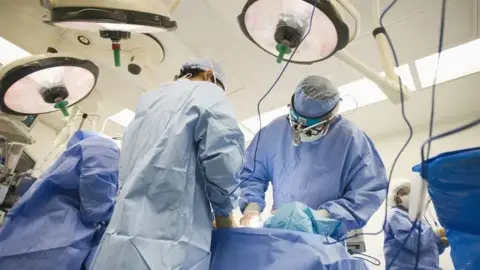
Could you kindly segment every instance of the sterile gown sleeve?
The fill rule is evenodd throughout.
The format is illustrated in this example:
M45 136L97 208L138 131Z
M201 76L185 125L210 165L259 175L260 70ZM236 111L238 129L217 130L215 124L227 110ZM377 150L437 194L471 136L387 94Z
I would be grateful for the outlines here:
M91 140L87 143L93 145L86 145L82 149L82 160L80 176L79 193L81 201L80 211L83 223L99 223L109 221L113 213L114 206L118 188L118 173L119 151L112 140L112 146L98 145L95 140Z
M352 139L346 164L351 164L347 170L347 185L341 198L336 200L330 201L321 206L320 209L326 209L330 214L331 218L339 220L343 222L346 230L358 229L363 227L374 213L377 211L386 196L386 191L388 184L385 167L379 155L370 139L362 132L352 134Z
M389 225L392 230L394 238L399 241L402 245L405 243L404 247L410 251L416 254L418 248L420 252L429 249L434 248L440 240L439 236L430 228L419 230L419 226L418 221L415 227L417 228L413 230L407 240L406 240L409 233L412 228L413 224L405 215L394 214L391 219ZM420 238L420 246L418 246L419 236Z
M267 162L268 156L263 143L259 143L259 133L257 133L249 145L245 153L246 160L243 168L240 174L240 180L245 182L241 183L242 193L239 206L242 213L249 203L255 203L259 205L261 213L265 207L265 194L268 188L268 185L271 178L267 169ZM268 127L266 127L261 130L261 141L263 142L266 135L265 133ZM257 145L258 144L256 158L254 158Z
M196 127L195 134L195 138L198 143L198 158L203 167L204 172L207 182L207 193L214 211L216 215L228 217L236 206L240 192L240 187L229 197L229 195L239 184L238 174L243 164L244 136L238 126L233 112L231 103L224 97L219 101L205 109L202 113Z

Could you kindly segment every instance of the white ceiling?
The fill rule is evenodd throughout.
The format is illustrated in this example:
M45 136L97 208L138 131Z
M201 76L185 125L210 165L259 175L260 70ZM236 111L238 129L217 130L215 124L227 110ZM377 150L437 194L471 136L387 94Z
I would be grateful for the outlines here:
M101 120L125 108L134 109L138 95L154 88L163 82L170 80L177 74L180 66L191 57L208 56L220 62L228 75L227 80L228 95L233 102L239 121L256 115L256 103L272 84L283 66L276 64L275 59L258 48L244 37L237 24L236 18L246 0L183 0L173 16L180 27L176 32L157 34L165 49L165 60L160 64L161 54L151 39L138 34L123 44L123 67L114 68L109 42L98 37L98 33L81 33L63 30L41 23L41 18L45 13L36 1L26 0L0 0L0 25L9 25L9 27L0 27L0 35L34 54L44 52L50 45L61 51L71 51L87 57L100 66L100 77L94 94L85 101L84 108L89 112L101 115ZM386 18L386 25L395 45L401 64L411 63L415 60L434 53L437 49L441 0L401 0ZM327 77L337 85L341 85L358 80L362 77L337 59L331 58L324 62L309 66L291 65L274 90L262 105L262 111L267 111L286 105L296 85L305 75L316 74ZM479 90L472 87L480 84L480 75L476 74L443 84L439 88L437 119L458 118L467 115L480 115L478 105ZM445 41L445 49L479 38L478 0L452 0L448 2ZM349 117L374 137L391 132L403 125L398 106L385 101L358 110ZM372 14L372 1L352 0L362 17L360 38L345 49L376 70L380 72L380 61L371 32L375 26ZM425 123L428 118L429 91L420 91L413 94L408 104L409 118L417 125ZM133 55L144 70L139 76L133 76L126 71L126 64ZM61 127L58 113L40 118L54 127ZM79 34L88 36L93 43L89 46L82 45L76 40ZM391 0L381 0L384 6ZM118 129L110 132L122 132ZM99 100L98 111L96 104Z

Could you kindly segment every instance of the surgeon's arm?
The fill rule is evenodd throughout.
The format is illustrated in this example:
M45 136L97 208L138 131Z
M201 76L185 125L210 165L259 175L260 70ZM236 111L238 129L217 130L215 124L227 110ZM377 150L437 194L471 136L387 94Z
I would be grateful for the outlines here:
M325 203L319 208L327 210L330 214L330 217L342 221L347 231L362 228L368 220L378 209L386 196L386 189L388 185L385 168L381 159L374 147L372 142L367 138L362 137L362 143L353 143L350 153L357 157L351 160L351 165L348 171L348 183L342 198Z
M403 216L398 214L392 216L389 225L392 230L395 239L405 248L416 254L417 250L422 251L435 247L437 241L438 235L435 234L431 228L429 228L422 230L420 227L419 221L415 224L415 229L412 230L413 224L408 218L407 216Z
M207 180L207 193L216 216L228 217L236 205L240 192L240 188L233 192L239 183L238 175L243 163L244 139L243 134L239 128L233 113L231 104L225 98L206 109L202 114L197 124L195 131L195 139L198 144L198 157L200 162L203 166L204 173Z
M95 223L108 222L112 215L118 188L118 176L119 158L120 154L118 148L113 141L111 143L108 139L102 138L96 138L103 141L89 141L82 145L82 163L80 168L81 172L79 186L79 193L81 201L80 210L82 221L86 223Z
M259 133L257 133L245 152L246 160L245 164L240 174L242 193L240 201L240 209L243 213L246 207L250 204L255 203L258 207L259 212L263 211L265 207L265 192L267 191L270 177L269 177L266 165L267 154L264 145L259 142ZM261 142L265 142L266 134L265 135L266 128L263 128L261 135ZM256 151L256 157L254 156Z

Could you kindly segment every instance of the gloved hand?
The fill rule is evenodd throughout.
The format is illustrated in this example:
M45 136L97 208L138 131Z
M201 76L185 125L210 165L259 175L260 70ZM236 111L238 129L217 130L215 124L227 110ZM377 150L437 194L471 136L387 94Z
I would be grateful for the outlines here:
M244 214L240 221L240 225L247 227L253 225L254 222L259 222L261 221L260 214L260 207L258 204L254 203L249 203L251 204L248 204L244 211Z
M323 209L319 209L321 210L317 210L313 211L313 216L314 214L315 219L330 218L330 214L327 210Z
M436 234L441 238L446 238L446 234L444 228L438 228L436 229L435 230Z
M443 244L445 247L449 247L449 243L447 238L445 237L443 237L440 239Z
M234 219L232 215L228 216L229 217L217 216L216 214L215 219L216 220L212 223L212 227L217 228L232 228L236 227Z

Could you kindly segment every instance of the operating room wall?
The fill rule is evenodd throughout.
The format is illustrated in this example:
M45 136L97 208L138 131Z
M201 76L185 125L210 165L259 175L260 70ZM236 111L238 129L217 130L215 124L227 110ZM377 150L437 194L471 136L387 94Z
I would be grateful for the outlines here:
M53 147L53 142L56 138L57 134L56 130L52 128L40 121L37 121L31 130L31 134L35 140L35 143L31 145L26 147L26 152L33 158L34 158L37 164L42 162L47 154Z
M410 178L413 174L410 167L420 162L420 148L422 144L428 137L428 130L425 128L415 128L413 137L409 145L398 161L394 171L392 183L394 185L403 178ZM444 152L454 150L480 146L480 127L478 126L471 129L455 135L433 142L431 150L431 156ZM378 138L372 138L383 160L388 171L389 171L395 157L406 140L408 135L406 131L401 133L385 136ZM366 236L365 240L367 247L367 253L378 258L383 263L380 267L372 269L385 269L383 254L383 233L378 236ZM374 214L364 229L364 232L377 232L382 228L385 210L384 205ZM435 125L434 134L446 131L472 120L475 116L472 115L463 119L439 125ZM450 249L447 249L444 254L440 256L440 266L446 270L454 269L450 256Z

